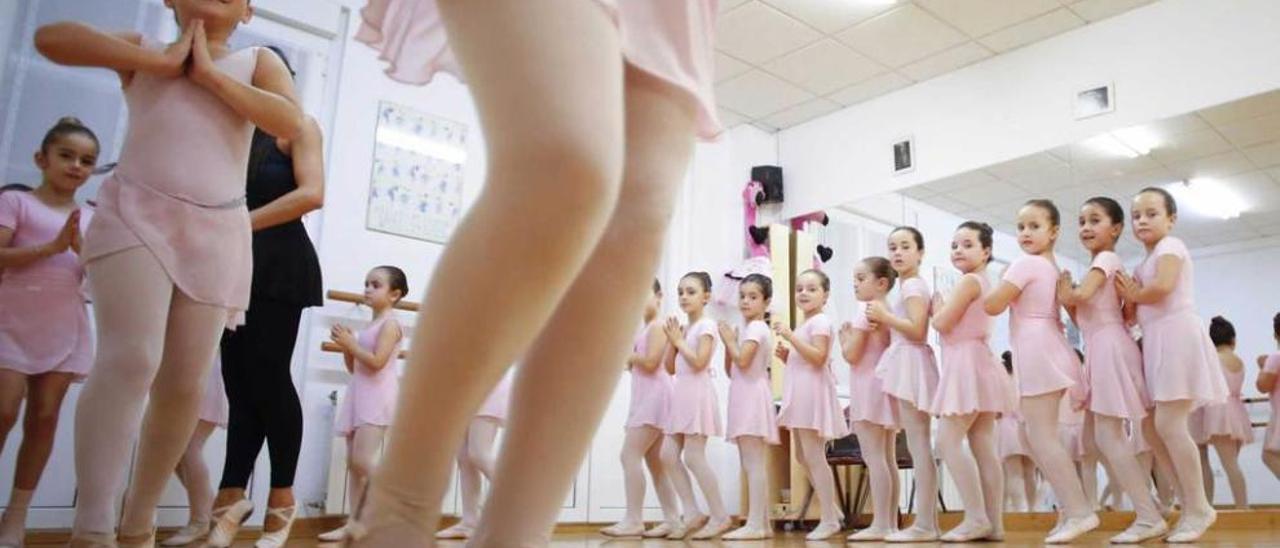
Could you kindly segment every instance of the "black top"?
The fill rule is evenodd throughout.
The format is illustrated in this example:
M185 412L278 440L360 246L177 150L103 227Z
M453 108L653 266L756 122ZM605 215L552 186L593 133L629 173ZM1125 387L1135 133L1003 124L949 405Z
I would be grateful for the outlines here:
M294 304L304 307L323 305L323 288L318 257L302 222L298 219L253 232L253 272L251 300L265 299ZM255 130L249 161L246 195L248 208L254 210L281 197L297 188L291 157L280 151L275 138L259 130Z

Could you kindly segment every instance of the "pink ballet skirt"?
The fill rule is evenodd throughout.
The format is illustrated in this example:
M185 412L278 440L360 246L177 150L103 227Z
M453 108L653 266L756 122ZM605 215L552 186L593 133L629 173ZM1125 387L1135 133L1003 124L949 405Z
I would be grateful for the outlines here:
M1208 443L1209 437L1205 428L1205 405L1192 411L1188 418L1188 430L1194 442L1198 445L1204 445Z
M849 432L836 391L837 381L829 362L818 365L810 364L793 348L788 355L784 376L783 402L778 417L778 425L790 429L807 429L817 431L823 439L833 439L845 437ZM825 313L819 313L808 319L794 331L794 337L811 344L816 336L827 336L831 342L833 351L839 350L831 321Z
M1277 383L1277 387L1269 394L1270 398L1271 414L1265 434L1263 446L1263 451L1280 451L1280 383ZM1280 375L1280 353L1272 353L1264 363L1263 371L1275 375Z
M490 393L475 416L479 418L484 418L496 421L500 424L504 424L507 418L514 373L514 367L507 371Z
M1090 268L1101 271L1107 279L1090 300L1077 306L1076 315L1085 343L1086 378L1090 388L1089 410L1096 414L1135 420L1140 420L1154 404L1148 398L1142 366L1141 352L1125 326L1120 303L1114 284L1115 274L1124 268L1119 256L1113 252L1105 251L1095 257Z
M199 419L216 425L223 428L227 427L228 415L228 402L224 386L224 380L222 375L220 353L217 357L206 381L206 388L199 411Z
M0 368L26 375L37 375L52 372L71 373L77 382L85 379L93 364L94 342L83 290L84 270L71 250L19 267L10 267L0 272ZM66 221L68 215L51 209L29 192L11 191L0 195L0 226L13 230L10 247L27 247L42 245L55 238ZM87 226L92 216L89 210L81 208L81 227Z
M1014 390L1007 374L990 349L988 342L992 319L984 310L981 296L987 294L989 283L984 276L965 274L980 285L979 296L970 303L956 325L942 337L942 367L935 396L928 409L931 414L939 416L979 413L1007 413L1016 409Z
M939 375L933 350L928 344L909 341L900 331L890 329L890 346L885 351L876 367L876 376L881 379L885 392L898 399L908 402L918 409L927 411L932 404L937 390ZM926 283L917 276L901 282L898 296L892 307L893 313L900 317L907 317L906 301L913 296L922 299L926 306L930 305L932 294Z
M609 14L618 28L622 52L625 62L688 93L696 101L698 135L706 139L714 138L722 131L716 111L714 97L714 40L718 0L596 0ZM416 85L424 85L430 82L436 72L443 71L462 78L462 71L450 48L445 27L435 0L369 0L361 11L362 22L355 38L381 52L379 58L390 64L386 72L393 80Z
M768 372L768 365L773 349L772 333L766 323L757 319L746 326L740 344L754 341L758 346L749 368L745 370L731 363L728 414L726 439L736 442L739 436L755 436L775 445L780 443L777 419Z
M1157 259L1165 255L1173 255L1183 260L1178 280L1172 291L1158 304L1138 305L1137 312L1143 335L1143 356L1144 372L1150 399L1156 401L1192 400L1194 407L1227 401L1228 392L1224 375L1216 350L1209 337L1206 325L1196 313L1192 291L1194 287L1194 265L1184 243L1175 237L1167 236L1158 243L1137 270L1137 278L1145 285L1154 284Z
M81 258L86 264L111 254L141 246L149 250L180 291L196 301L228 310L227 328L242 324L249 300L252 277L251 225L245 199L247 164L254 126L220 99L187 78L164 78L138 71L124 91L129 113L128 130L117 168L99 189L97 211L85 234ZM248 48L228 54L215 62L219 69L241 83L250 83L256 67L258 48ZM167 45L148 41L144 45L151 49L162 49Z
M647 373L640 369L633 367L630 371L630 401L626 428L651 427L663 430L667 424L673 388L672 376L661 365L653 371ZM647 337L652 329L661 329L656 321L645 326L637 333L633 347L633 353L643 356L647 354Z
M712 379L710 365L700 371L693 369L682 353L676 353L676 371L665 433L670 434L713 436L722 436L724 431L721 420L717 394ZM686 329L684 342L690 350L696 351L702 337L710 337L713 342L716 338L717 328L715 321L705 316Z
M1032 457L1027 437L1026 428L1019 414L1015 413L1004 414L997 422L998 436L998 449L1001 460L1014 456L1021 456Z
M851 426L860 421L865 421L890 430L899 430L900 426L897 403L883 388L883 384L875 373L875 369L889 343L889 328L883 327L872 333L863 308L859 307L850 323L853 328L866 332L866 340L863 354L857 363L851 364L848 413Z
M1203 407L1203 422L1201 436L1207 442L1217 437L1226 437L1244 444L1252 443L1254 439L1252 423L1243 399L1242 390L1244 379L1244 370L1234 372L1224 371L1229 389L1229 395L1226 402L1210 404Z
M1072 399L1063 397L1060 401L1060 418L1058 426L1059 440L1073 460L1078 462L1084 460L1088 455L1097 455L1097 449L1091 428L1086 428L1084 411L1076 411L1071 409Z
M1070 388L1072 398L1083 401L1087 398L1087 385L1082 382L1082 366L1077 355L1067 342L1059 314L1059 304L1056 297L1057 267L1045 257L1025 255L1015 261L1004 274L1003 281L1019 288L1021 292L1011 305L1010 324L1010 343L1019 397L1031 397Z
M334 431L339 435L346 436L353 434L358 427L367 425L378 426L390 426L394 417L399 381L396 365L396 358L403 340L402 336L392 353L392 357L385 367L373 371L358 360L355 361L353 372L346 391L339 405ZM389 314L382 319L376 320L358 333L358 341L361 348L373 352L381 331L393 315Z

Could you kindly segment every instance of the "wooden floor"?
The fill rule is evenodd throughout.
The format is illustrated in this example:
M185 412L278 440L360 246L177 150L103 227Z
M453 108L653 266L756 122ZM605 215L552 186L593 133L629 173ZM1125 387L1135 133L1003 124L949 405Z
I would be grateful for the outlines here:
M809 542L804 539L804 532L779 532L776 537L767 541L680 541L628 539L609 539L597 534L598 525L567 525L559 528L550 546L569 548L607 547L616 548L645 548L689 545L758 547L769 546L784 547L799 546L820 547L845 545L844 539L851 531L826 542ZM1280 510L1219 511L1219 521L1211 531L1197 543L1182 546L1247 547L1280 547ZM970 546L988 548L1041 546L1044 537L1053 524L1054 516L1050 514L1011 514L1006 517L1007 537L1004 542L988 542L964 544L950 544L945 546ZM1134 518L1131 512L1109 512L1103 514L1102 527L1068 546L1091 547L1111 546L1107 540L1123 529ZM287 546L302 548L338 545L313 541L315 534L339 523L336 517L300 520L294 530L294 537ZM65 532L45 531L29 535L26 546L64 546L67 541ZM235 547L252 548L255 536L252 531L243 531ZM955 525L961 516L955 513L941 515L943 528ZM888 544L888 546L934 546L940 543ZM462 547L463 542L441 542L439 546ZM881 543L865 543L861 545L885 545ZM167 534L163 532L158 536L162 540ZM1154 540L1146 545L1160 544Z

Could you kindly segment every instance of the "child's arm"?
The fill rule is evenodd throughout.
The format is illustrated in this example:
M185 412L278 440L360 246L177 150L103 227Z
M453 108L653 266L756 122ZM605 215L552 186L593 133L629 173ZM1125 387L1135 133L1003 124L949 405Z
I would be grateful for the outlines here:
M675 358L676 351L673 345L669 344L664 345L664 367L669 375L673 375L676 373Z
M929 304L922 296L912 296L905 299L905 306L908 317L902 318L897 316L881 303L873 302L868 306L867 315L868 319L874 323L886 325L893 329L902 333L906 339L915 342L924 342L927 336L929 321Z
M961 319L972 302L981 297L981 284L971 276L965 274L956 285L950 299L942 300L942 306L934 308L933 325L940 333L949 333Z
M63 227L56 238L44 244L24 247L10 247L13 239L14 229L8 227L0 226L0 269L24 266L61 253L71 247L78 229L80 221L80 213L78 209L70 214Z
M696 349L691 349L681 341L679 346L681 351L685 356L691 368L696 371L700 371L708 367L714 350L714 336L708 333L698 337L698 345Z
M374 352L370 352L357 345L349 349L352 356L364 366L374 371L379 371L388 365L395 356L397 347L402 335L401 327L397 321L390 319L381 327L375 346Z
M1136 279L1124 274L1117 274L1116 279L1116 287L1126 301L1141 305L1148 305L1158 303L1171 293L1176 286L1183 264L1183 259L1177 255L1165 254L1157 258L1155 278L1150 285L1141 285Z
M34 39L36 49L52 62L70 66L101 67L116 70L126 86L135 72L143 72L170 77L179 77L183 72L185 63L190 53L194 34L193 28L186 28L181 37L162 52L143 47L141 34L129 32L115 34L104 32L82 23L68 21L48 24L37 29Z
M658 370L662 366L667 349L665 342L665 336L659 328L651 328L646 334L646 344L647 354L643 355L638 355L639 360L636 364L644 373L652 373Z
M319 126L314 119L306 116L306 122L298 139L292 142L290 153L297 188L276 199L250 212L252 229L256 231L275 226L301 218L305 214L323 206L324 196L323 147L323 137Z
M790 343L793 351L798 352L805 361L816 366L824 366L827 362L830 354L831 338L829 334L823 335L815 334L812 338L812 342L807 342L796 336L794 331L787 329L781 329L778 333Z
M996 316L1002 314L1021 293L1021 288L1014 284L1004 280L997 289L987 294L984 300L984 309L987 314L991 316Z
M346 369L349 374L354 374L354 356L349 352L345 351L343 352L344 364Z
M863 356L870 333L864 330L855 328L849 323L844 323L839 333L839 338L841 342L842 355L846 362L852 364L856 364Z
M303 131L304 115L296 103L293 81L283 62L272 52L264 49L258 51L256 67L250 84L241 83L217 68L208 50L203 22L197 21L192 46L190 77L192 81L207 89L251 123L271 135L289 140L297 140Z

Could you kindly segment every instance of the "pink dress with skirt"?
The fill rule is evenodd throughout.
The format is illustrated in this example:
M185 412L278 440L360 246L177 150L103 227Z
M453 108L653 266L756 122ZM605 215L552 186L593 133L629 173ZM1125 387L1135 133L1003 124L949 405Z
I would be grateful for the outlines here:
M1154 285L1158 259L1166 254L1180 258L1182 264L1175 288L1158 303L1137 305L1138 320L1144 337L1142 349L1145 378L1150 399L1156 402L1164 401L1191 400L1194 407L1227 401L1228 391L1216 349L1209 337L1206 325L1197 314L1194 303L1194 266L1185 244L1174 236L1165 236L1153 249L1137 269L1137 279L1144 285Z
M351 436L359 426L390 426L394 417L399 385L396 363L399 350L403 341L402 336L392 351L391 358L383 368L373 370L356 359L348 386L340 404L335 422L335 430L338 435ZM378 339L382 330L392 316L389 314L374 322L358 333L358 343L361 348L370 352L375 352Z
M768 371L768 366L773 350L773 338L770 328L764 321L756 320L747 324L740 341L741 346L753 341L757 344L756 351L748 368L744 369L735 364L730 365L730 380L726 439L735 441L740 436L751 436L760 437L770 444L780 444L777 420Z
M668 420L664 433L671 434L714 436L722 436L724 431L721 420L717 393L712 380L710 364L701 370L696 370L691 366L682 353L677 352L675 360L676 368ZM702 337L709 337L715 343L717 328L716 322L706 316L686 328L684 338L684 342L691 351L697 352Z
M84 380L92 366L94 343L82 289L85 273L74 252L69 250L20 267L5 268L0 275L0 368L27 375L37 375L52 372L70 373L77 381ZM13 231L10 247L29 247L42 245L56 238L67 219L67 214L50 208L29 192L11 191L0 195L0 226ZM91 218L88 209L81 209L81 230Z
M1095 256L1090 268L1101 272L1106 278L1102 285L1090 299L1077 307L1076 315L1084 340L1085 363L1090 391L1089 411L1097 414L1141 421L1152 404L1147 394L1140 349L1130 335L1124 321L1120 301L1114 283L1115 275L1124 269L1119 255L1111 251L1104 251Z
M711 139L721 132L714 99L714 42L718 0L595 0L617 26L623 58L625 62L684 91L693 99L697 107L697 130L700 137ZM369 0L361 11L362 22L355 38L379 51L381 59L389 63L387 73L392 79L409 84L426 85L440 70L462 78L462 71L451 49L443 21L436 0Z
M249 300L252 277L251 225L246 202L246 175L253 125L212 93L186 78L165 78L138 71L124 90L129 115L128 130L117 168L99 189L97 211L87 230L81 257L85 263L128 249L145 247L158 261L178 289L194 301L228 309L227 328L242 324ZM248 48L230 53L214 62L220 70L239 82L249 84L256 68L258 48ZM146 40L144 47L162 50L166 45Z
M1224 371L1229 390L1229 396L1225 402L1206 405L1203 409L1202 439L1207 442L1216 437L1225 437L1243 444L1253 443L1254 439L1251 419L1243 399L1242 391L1244 380L1244 370L1234 372Z
M1270 399L1271 414L1265 434L1263 446L1263 451L1280 451L1280 382L1278 382L1269 395ZM1280 353L1273 353L1266 358L1262 371L1274 375L1280 376Z
M980 294L968 306L959 320L950 331L942 335L942 368L935 397L928 410L933 415L940 416L976 413L1007 413L1016 409L1013 389L1008 375L988 345L992 319L984 310L983 296L988 292L989 284L985 276L971 273L964 275L979 284Z
M830 358L824 363L815 365L809 362L795 349L791 349L787 357L784 378L783 400L778 419L779 426L791 429L813 429L824 439L844 438L849 432L836 391L837 380L830 366ZM795 337L811 345L817 336L829 337L832 351L838 351L838 347L830 318L823 312L806 319L794 332Z
M909 341L900 331L891 329L890 347L884 352L876 368L876 374L881 379L885 391L895 398L908 402L921 411L927 411L932 404L936 393L939 377L936 361L932 348L926 343ZM911 298L922 299L926 307L930 306L932 294L927 284L918 276L901 281L897 298L893 303L892 310L897 317L907 318L906 301Z
M1055 293L1059 274L1057 268L1050 260L1042 256L1024 255L1015 261L1004 274L1003 281L1019 288L1021 292L1011 305L1010 324L1010 343L1019 397L1031 397L1071 388L1076 399L1083 400L1088 388L1082 382L1082 366L1076 353L1068 344L1059 315L1060 306Z
M890 336L886 327L872 332L863 307L859 306L849 324L855 329L865 332L866 340L862 356L856 363L850 364L850 384L849 393L850 399L848 413L851 426L860 421L865 421L890 430L900 429L897 402L884 390L882 381L875 374L876 366L889 344Z
M648 427L664 429L667 423L673 388L672 376L668 373L660 362L658 367L650 373L633 366L630 370L630 400L628 416L625 426L629 428ZM636 335L633 345L633 353L642 356L647 355L649 349L647 339L650 332L655 329L661 329L661 325L655 321L641 328Z

